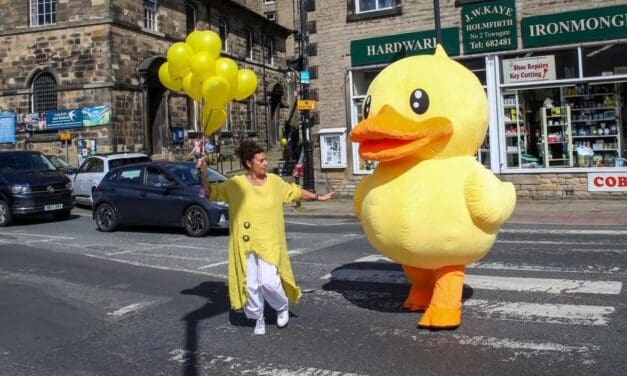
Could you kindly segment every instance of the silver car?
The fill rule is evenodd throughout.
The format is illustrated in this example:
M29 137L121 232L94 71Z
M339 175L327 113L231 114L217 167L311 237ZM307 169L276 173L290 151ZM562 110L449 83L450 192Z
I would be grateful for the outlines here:
M151 161L150 157L143 153L115 153L113 154L90 156L85 159L79 168L77 172L68 175L72 182L72 186L76 203L91 206L93 205L93 191L98 185L107 172L113 168L129 164Z

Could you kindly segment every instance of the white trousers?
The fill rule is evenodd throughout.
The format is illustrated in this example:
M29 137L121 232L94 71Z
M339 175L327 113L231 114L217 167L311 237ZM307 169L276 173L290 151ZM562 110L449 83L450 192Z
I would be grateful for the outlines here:
M258 319L263 317L264 307L264 301L267 301L271 307L278 311L282 311L288 309L288 300L280 279L277 267L264 261L253 252L249 252L247 259L247 285L248 299L244 309L246 316L250 319Z

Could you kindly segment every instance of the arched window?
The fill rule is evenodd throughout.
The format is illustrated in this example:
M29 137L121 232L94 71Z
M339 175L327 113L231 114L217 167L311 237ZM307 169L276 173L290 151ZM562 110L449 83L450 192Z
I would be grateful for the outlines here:
M49 110L57 110L57 84L55 79L50 72L39 72L34 78L32 82L32 112L43 112Z
M196 15L196 9L193 4L187 3L185 4L186 24L186 29L187 35L196 29L197 16Z

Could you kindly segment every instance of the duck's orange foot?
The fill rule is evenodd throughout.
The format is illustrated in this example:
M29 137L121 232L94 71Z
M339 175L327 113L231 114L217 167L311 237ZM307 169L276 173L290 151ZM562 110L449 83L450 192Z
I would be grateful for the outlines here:
M427 309L430 303L432 296L432 289L419 289L412 287L407 298L404 302L403 307L412 311L423 311Z
M426 311L418 324L418 328L447 329L456 329L461 323L461 316L462 314L461 309L441 308L440 307L430 306Z

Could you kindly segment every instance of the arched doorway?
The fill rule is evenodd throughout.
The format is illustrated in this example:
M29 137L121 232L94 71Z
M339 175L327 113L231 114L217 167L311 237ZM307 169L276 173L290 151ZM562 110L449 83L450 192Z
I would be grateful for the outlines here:
M144 90L144 108L143 112L144 134L144 148L146 153L150 155L159 154L163 153L163 148L168 139L168 91L160 82L158 76L159 67L167 60L162 56L154 56L143 61L139 66L138 71L142 79Z
M267 133L270 145L274 146L277 145L281 137L280 111L278 110L283 106L282 100L284 93L284 89L280 83L274 83L269 85L268 89L270 110L270 116Z

